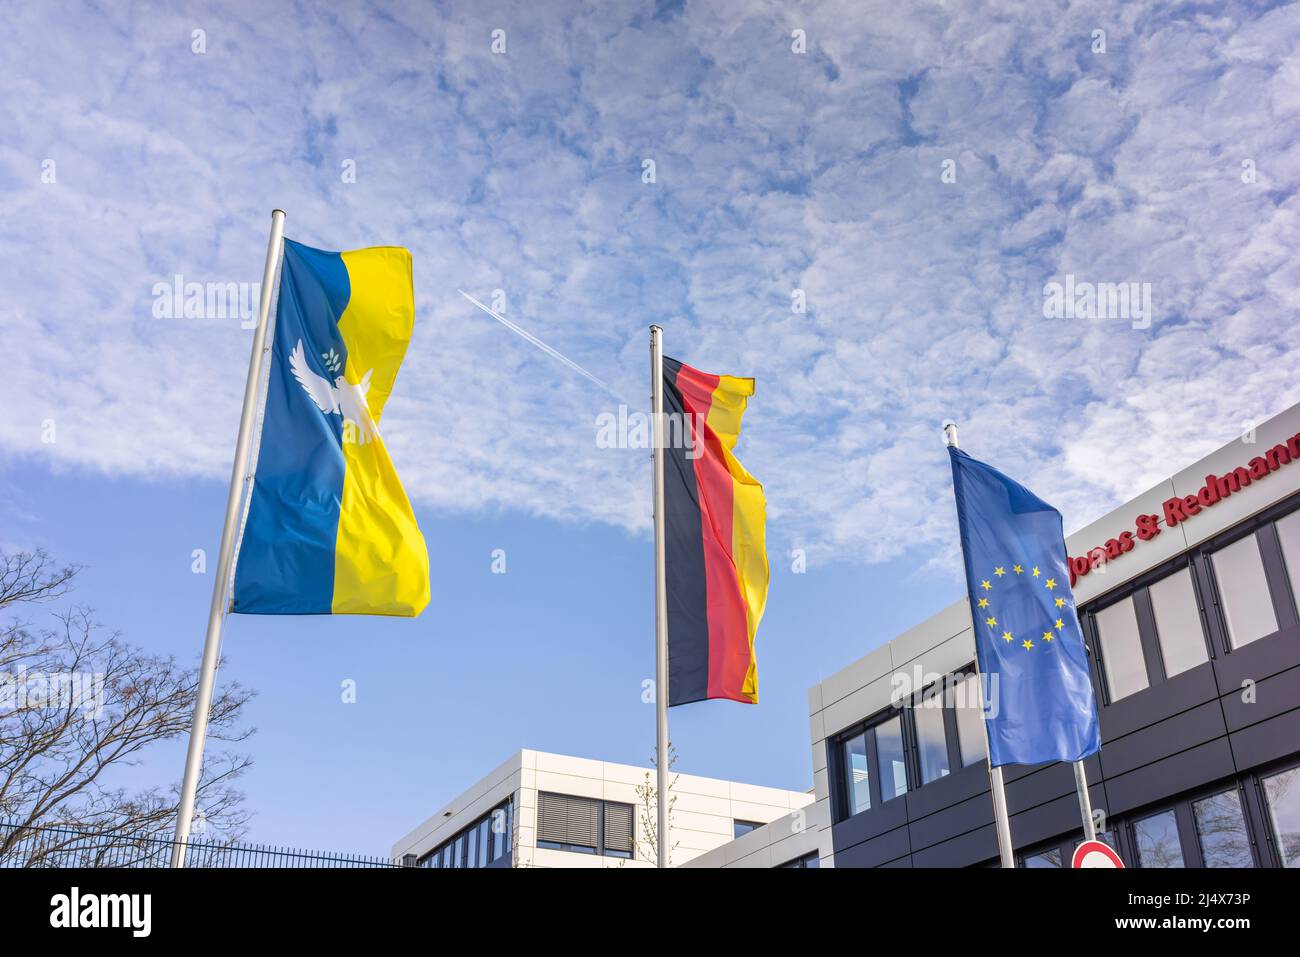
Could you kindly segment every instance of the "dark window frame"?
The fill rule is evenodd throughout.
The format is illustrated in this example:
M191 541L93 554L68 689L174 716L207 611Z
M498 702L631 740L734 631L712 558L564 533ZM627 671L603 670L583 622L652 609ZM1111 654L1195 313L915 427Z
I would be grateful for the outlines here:
M1225 656L1240 652L1300 625L1300 612L1297 607L1298 597L1290 581L1275 523L1300 509L1300 494L1293 495L1199 544L1193 551L1193 559L1199 566L1199 576L1210 598L1214 614L1209 616L1214 632L1212 651ZM1251 535L1255 537L1264 570L1266 583L1278 628L1239 648L1232 647L1227 628L1226 614L1212 560L1213 554Z
M1215 644L1207 610L1203 580L1196 567L1196 554L1190 550L1140 575L1075 610L1081 625L1090 661L1094 690L1103 706L1127 700L1169 682L1149 588L1185 570L1189 571L1208 662L1215 658ZM1140 651L1143 657L1148 681L1147 687L1120 698L1111 697L1097 613L1130 599L1133 603L1138 627Z
M909 784L907 792L913 791L951 775L961 768L959 747L955 747L956 717L949 693L951 687L950 674L946 674L902 701L900 710L907 713L902 722L902 732ZM920 737L916 719L916 707L926 696L936 693L940 696L946 752L948 761L948 775L941 775L930 781L924 780L921 756Z
M944 693L950 696L945 699L945 729L947 734L950 766L950 775L956 774L968 767L983 765L987 767L988 761L988 738L983 710L984 694L982 679L979 675L977 663L974 661L944 676ZM969 765L963 763L961 752L960 733L954 697L956 686L968 677L974 677L977 683L977 690L979 695L981 731L985 756Z
M1300 759L1293 755L1281 761L1253 770L1249 776L1249 785L1243 798L1243 809L1254 833L1263 834L1263 840L1253 840L1251 845L1255 848L1257 861L1263 860L1267 852L1268 865L1256 865L1282 869L1285 865L1281 850L1277 845L1270 818L1267 797L1264 787L1264 779L1291 771L1300 771Z
M1064 836L1030 846L1016 852L1016 865L1018 869L1027 869L1026 861L1030 858L1035 857L1053 850L1057 851L1061 861L1060 868L1069 870L1075 849L1085 840L1081 826L1078 831L1073 831ZM1111 830L1098 833L1098 838L1113 848L1124 861L1128 860L1121 848L1122 836L1118 825L1112 825ZM993 866L1001 866L996 860Z
M882 710L827 737L827 759L833 794L832 807L834 822L838 823L852 817L850 785L844 754L844 743L860 735L865 735L870 807L857 813L868 813L886 803L882 796L879 758L875 730L895 717L900 717L904 769L907 779L906 793L889 798L894 800L959 773L967 768L987 763L987 740L985 758L970 765L963 764L955 703L952 695L958 682L978 673L976 662L971 662L941 676L921 689ZM914 709L916 702L937 690L943 699L943 723L949 772L930 781L923 781L918 736Z
M774 866L777 869L820 869L820 857L818 851L812 851Z
M1174 812L1185 869L1205 868L1204 854L1193 808L1198 801L1233 790L1237 792L1238 800L1250 845L1253 867L1273 866L1266 863L1259 839L1259 823L1249 801L1250 789L1246 776L1219 781L1184 793L1172 800L1165 801L1125 814L1119 825L1131 849L1131 857L1123 858L1127 866L1142 868L1137 851L1136 824L1142 820L1170 811ZM1251 774L1256 783L1260 781L1259 774Z
M830 738L834 775L838 781L835 798L832 802L836 822L846 820L852 816L849 790L850 781L844 759L844 745L851 739L860 735L865 735L870 807L858 813L867 813L883 805L879 767L879 755L876 742L876 729L897 717L902 717L902 740L905 774L909 775L908 790L912 789L909 749L908 722L903 714L906 709L897 705L891 705L866 719L838 732Z

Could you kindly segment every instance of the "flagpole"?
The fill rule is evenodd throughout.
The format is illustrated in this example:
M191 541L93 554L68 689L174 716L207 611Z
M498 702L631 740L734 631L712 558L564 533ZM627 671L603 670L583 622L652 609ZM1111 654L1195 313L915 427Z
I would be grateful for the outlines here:
M1088 786L1086 771L1083 760L1073 761L1076 786L1083 825L1084 839L1091 841L1097 839L1095 822L1093 816Z
M196 799L215 680L236 530L257 407L258 385L260 381L273 285L281 257L285 211L276 208L272 214L272 223L260 294L258 323L254 332L241 415L211 601L173 843L171 862L172 868L183 868Z
M671 848L668 813L668 702L669 694L665 538L663 375L662 328L657 325L650 325L651 341L652 415L654 434L654 449L653 464L656 660L655 702L656 708L656 739L657 867L668 868Z
M1002 869L1014 869L1016 865L1008 815L1002 766L994 767L991 762L991 752L986 721L982 721L986 743L986 758L988 765L997 839ZM944 425L945 442L948 447L958 448L957 427L955 423L949 422ZM981 686L981 702L988 701L983 676L980 672L977 655L975 664L976 674Z

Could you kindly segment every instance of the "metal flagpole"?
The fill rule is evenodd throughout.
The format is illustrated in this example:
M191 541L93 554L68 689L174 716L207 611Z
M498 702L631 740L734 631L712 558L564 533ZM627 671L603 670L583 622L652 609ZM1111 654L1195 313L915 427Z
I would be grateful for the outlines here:
M1075 779L1083 825L1084 839L1091 841L1097 839L1095 823L1092 810L1085 767L1083 760L1073 762Z
M663 373L662 328L651 324L652 415L654 432L653 483L654 502L656 667L655 699L656 713L657 827L656 831L657 867L669 867L670 850L668 784L668 656L664 494L664 464Z
M1005 869L1014 869L1016 865L1010 830L1002 768L991 765L991 750L986 722L982 721L986 742L986 759L988 763L996 830L1001 866ZM946 445L953 448L958 448L957 428L955 423L949 422L944 427ZM976 666L976 673L980 682L982 701L987 701L987 691L984 687L983 677L979 670L977 655Z
M172 868L184 868L201 767L214 684L237 525L257 406L257 393L260 380L273 286L281 255L285 212L276 208L272 214L272 223L260 295L258 324L254 333L237 442L236 446L200 671L174 837L171 861Z

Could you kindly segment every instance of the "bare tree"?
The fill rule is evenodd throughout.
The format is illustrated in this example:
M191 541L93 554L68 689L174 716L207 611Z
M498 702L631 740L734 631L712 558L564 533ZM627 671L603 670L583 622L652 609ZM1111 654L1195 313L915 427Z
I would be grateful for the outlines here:
M654 864L658 862L658 790L651 773L647 771L643 784L636 786L636 792L640 801L639 807L640 827L635 841L637 854L642 860ZM679 777L671 772L679 759L675 747L670 741L668 747L668 767L669 771L667 817L670 835L672 831L673 812L677 797L673 792ZM677 849L680 842L673 842L669 847L668 855L670 865L673 851ZM657 754L651 761L652 767L657 767Z
M190 727L197 685L197 670L179 667L173 658L148 654L97 625L89 610L75 607L52 613L52 624L38 629L16 618L0 626L0 825L0 863L35 866L53 861L85 831L97 834L96 852L112 853L170 833L179 803L178 788L133 790L122 786L116 771L139 763L144 751L163 742L183 740ZM240 794L231 784L251 762L245 755L210 749L202 771L197 805L203 825L195 840L230 842L242 835L247 819ZM45 552L0 553L0 612L64 596L80 569L56 566ZM212 707L208 739L232 744L244 741L255 729L242 726L242 712L253 693L232 682L217 690Z

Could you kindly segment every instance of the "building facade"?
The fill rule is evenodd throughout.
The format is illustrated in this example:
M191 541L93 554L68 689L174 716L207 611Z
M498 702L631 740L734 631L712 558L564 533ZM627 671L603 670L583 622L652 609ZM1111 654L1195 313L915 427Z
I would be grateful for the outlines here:
M523 749L393 845L393 857L424 867L652 867L655 806L646 800L654 783L654 772L650 769ZM672 865L679 865L798 811L813 801L811 793L782 790L684 774L670 776Z
M1066 540L1074 607L1081 622L1098 703L1102 750L1085 762L1098 829L1130 867L1300 867L1300 406L1295 406L1075 533ZM971 612L965 597L809 689L814 789L810 795L681 775L675 789L673 865L696 867L998 867ZM476 859L486 840L490 866L648 866L640 787L650 781L648 770L523 751L396 845L393 852L427 864ZM1082 832L1072 767L1057 764L1003 769L1017 867L1067 867ZM504 844L473 832L490 835L493 813L512 835Z
M1099 710L1103 750L1086 761L1092 803L1102 833L1130 867L1300 867L1300 409L1298 405L1166 480L1067 539L1071 584L1088 649ZM797 839L820 855L821 867L998 867L969 603L964 598L810 689L809 701L816 804L804 812L809 828ZM1011 830L1019 867L1065 867L1082 834L1072 767L1054 764L1004 769ZM781 821L692 861L692 866L776 866L758 849L789 840L789 823Z

